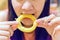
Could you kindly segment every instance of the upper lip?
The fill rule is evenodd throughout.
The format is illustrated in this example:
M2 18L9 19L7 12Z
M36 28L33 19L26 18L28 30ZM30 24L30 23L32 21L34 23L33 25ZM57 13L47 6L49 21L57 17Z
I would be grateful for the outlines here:
M25 14L34 14L35 12L35 10L23 10L22 13Z

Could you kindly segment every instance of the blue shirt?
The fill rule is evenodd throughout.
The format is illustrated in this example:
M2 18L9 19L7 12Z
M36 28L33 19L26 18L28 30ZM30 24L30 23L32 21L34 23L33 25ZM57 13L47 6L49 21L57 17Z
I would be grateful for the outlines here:
M35 33L35 40L52 40L51 36L49 35L47 31L43 28L36 28ZM23 32L21 32L21 31L17 29L16 31L15 29L13 36L12 35L11 40L24 40Z

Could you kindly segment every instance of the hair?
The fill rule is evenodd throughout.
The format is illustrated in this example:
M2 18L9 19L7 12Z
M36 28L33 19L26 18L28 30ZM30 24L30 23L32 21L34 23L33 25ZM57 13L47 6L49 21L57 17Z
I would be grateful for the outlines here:
M14 10L12 5L11 0L8 0L8 4L9 14L9 21L11 21L16 20L14 19L18 17L17 16ZM46 0L43 10L40 16L38 17L40 18L44 17L49 15L49 14L50 2L49 0Z

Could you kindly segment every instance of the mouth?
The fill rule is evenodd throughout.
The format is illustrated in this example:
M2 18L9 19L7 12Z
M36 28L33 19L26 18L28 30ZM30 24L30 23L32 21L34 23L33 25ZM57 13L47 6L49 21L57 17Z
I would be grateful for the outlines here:
M21 22L21 25L22 23L23 27L29 28L34 25L33 24L29 25L26 25Z
M31 14L30 15L29 14L24 14L19 16L20 16L17 18L17 20L16 20L19 23L18 28L23 30L23 29L26 29L25 31L27 32L30 32L30 31L35 30L36 27L37 25L37 23L35 22L36 18L33 16L34 14L31 15ZM21 27L21 28L20 28ZM24 27L25 27L25 28ZM23 28L23 29L22 28ZM27 29L28 28L28 29Z
M30 27L33 26L33 23L34 21L33 21L33 18L35 20L35 17L32 16L35 16L35 14L33 13L32 14L28 14L27 15L22 13L22 12L21 15L24 15L29 17L26 17L22 19L22 21L20 22L22 24L22 26L29 28ZM28 15L31 15L31 16ZM30 17L30 18L29 18ZM31 17L32 17L32 18Z
M22 25L28 28L32 26L33 25L33 21L29 18L24 18L21 22Z
M29 14L30 13L20 13L21 15L25 14ZM33 15L34 16L36 14L32 13L30 14Z

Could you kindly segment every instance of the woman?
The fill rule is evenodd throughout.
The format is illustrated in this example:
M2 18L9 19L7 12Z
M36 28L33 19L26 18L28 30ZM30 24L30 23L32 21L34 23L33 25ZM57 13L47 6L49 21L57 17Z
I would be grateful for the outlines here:
M10 13L10 18L9 19L11 21L15 20L15 18L17 18L18 16L20 16L21 13L21 10L24 10L25 12L24 7L23 8L21 7L21 9L20 9L20 6L19 3L22 4L24 6L25 4L26 3L27 6L29 4L29 6L31 6L32 9L27 8L26 10L32 10L32 12L31 12L32 14L35 15L35 17L39 18L38 17L41 18L41 17L44 17L49 15L48 13L49 13L49 4L50 4L50 1L49 0L43 0L41 1L39 0L37 1L37 0L32 1L32 0L31 1L29 0L28 1L26 0L24 1L24 0L9 0L9 8L10 10L9 10L9 13ZM37 29L33 32L32 33L24 33L17 29L17 30L15 30L13 36L11 37L11 40L29 40L30 39L30 40L51 40L51 37L48 33L44 28L39 28L37 27ZM35 12L37 10L38 11L40 12L36 14L33 14L32 12ZM38 2L40 5L38 6ZM44 6L44 3L45 3L45 6ZM36 10L35 10L35 7L36 7ZM29 19L26 19L26 20L29 20ZM21 1L22 3L19 2ZM32 4L30 4L32 2ZM35 3L37 3L37 5ZM16 6L15 4L17 4ZM19 7L18 9L17 7ZM39 9L37 7L39 7ZM41 16L39 16L41 14ZM20 11L20 14L19 14ZM30 23L31 21L29 22ZM28 24L25 24L28 25ZM40 2L42 2L40 3ZM14 3L16 3L14 4ZM41 4L42 3L42 5ZM32 4L34 4L32 5ZM34 6L32 7L32 6ZM40 8L40 7L42 7ZM43 9L41 10L41 9ZM17 11L17 10L19 10ZM42 10L44 10L42 11ZM38 15L36 16L36 15ZM42 36L42 35L44 35ZM26 1L26 2L25 1ZM23 2L24 2L24 3ZM29 2L30 2L30 3ZM40 5L41 5L41 6ZM37 7L36 7L37 6ZM43 6L44 6L44 7ZM37 9L38 9L38 10ZM42 13L41 13L42 12ZM24 21L23 21L24 22ZM30 38L29 38L30 37Z
M50 35L52 35L52 33L54 28L54 25L53 25L51 20L56 17L53 15L48 16L49 14L48 13L49 13L49 4L50 3L49 0L42 0L42 1L41 0L8 0L8 4L9 4L9 15L8 16L9 16L9 19L8 19L9 21L8 22L0 22L0 30L1 32L0 32L0 40L9 40L11 36L11 40L51 40L51 36ZM15 19L16 18L22 14L30 14L33 15L37 19L37 22L39 24L38 27L36 29L36 30L30 33L21 32L19 29L16 28L17 26L16 25L17 22L13 22ZM22 20L22 23L24 26L30 26L32 24L32 21L30 19L26 18ZM45 16L47 16L46 18ZM41 18L40 20L39 18ZM28 20L27 22L26 20ZM42 27L44 27L43 29ZM13 32L14 32L14 35ZM42 18L42 17L44 17ZM50 19L48 20L48 19ZM48 24L50 24L48 25ZM3 26L1 27L1 26ZM48 30L46 31L46 30ZM47 32L47 31L49 31ZM2 33L2 32L4 32ZM49 34L51 34L49 35ZM39 4L39 5L38 4ZM48 5L48 6L47 5ZM43 11L42 10L43 10ZM12 22L11 22L12 21ZM1 25L2 24L2 25ZM51 24L52 24L52 25ZM42 36L43 35L43 36Z

